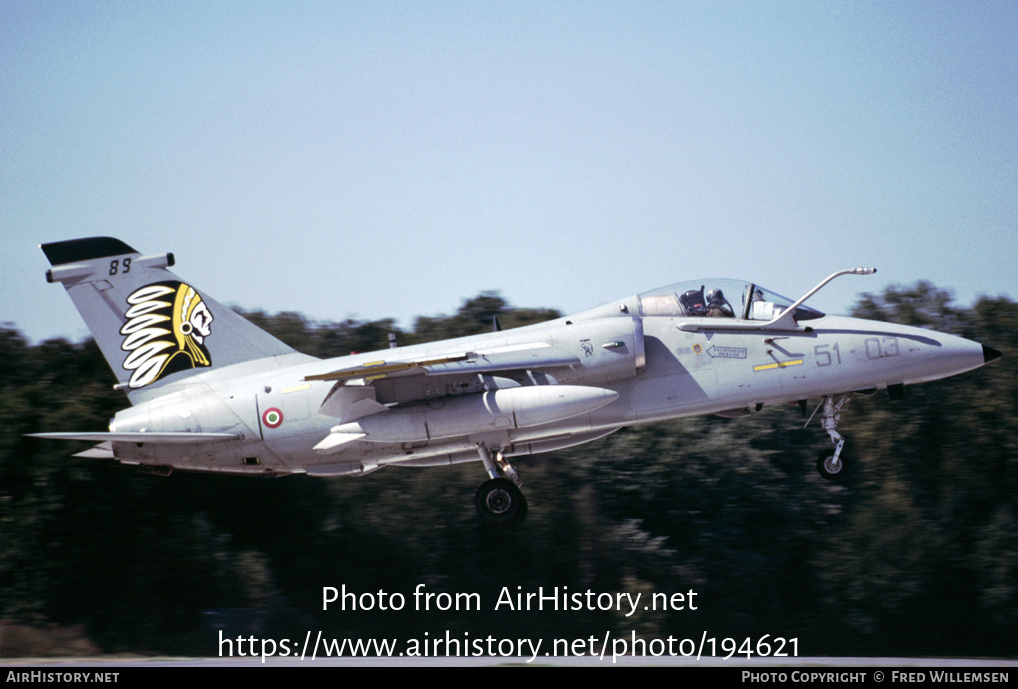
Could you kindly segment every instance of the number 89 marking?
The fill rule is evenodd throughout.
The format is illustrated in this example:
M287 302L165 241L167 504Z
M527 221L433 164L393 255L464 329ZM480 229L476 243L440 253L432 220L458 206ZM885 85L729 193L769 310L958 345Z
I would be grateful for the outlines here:
M117 275L118 273L125 274L129 273L131 265L131 258L124 258L121 266L119 259L111 261L109 272L109 275Z

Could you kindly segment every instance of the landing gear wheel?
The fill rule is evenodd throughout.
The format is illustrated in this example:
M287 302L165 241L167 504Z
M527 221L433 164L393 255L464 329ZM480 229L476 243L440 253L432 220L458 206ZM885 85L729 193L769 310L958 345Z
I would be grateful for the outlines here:
M835 467L834 462L835 449L828 449L820 453L817 462L817 469L821 477L829 481L839 481L844 477L847 471L847 465L843 454L839 459L838 463Z
M487 524L503 528L511 528L517 526L525 517L527 510L527 502L523 493L511 480L499 477L485 481L478 489L475 496L475 505L479 514Z

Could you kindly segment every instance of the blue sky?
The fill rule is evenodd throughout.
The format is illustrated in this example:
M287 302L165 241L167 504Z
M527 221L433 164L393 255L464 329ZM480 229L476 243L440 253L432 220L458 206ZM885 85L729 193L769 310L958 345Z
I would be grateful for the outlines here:
M1012 2L293 2L60 2L0 0L0 287L6 297L0 315L35 341L51 336L84 337L87 332L62 289L44 282L43 242L97 235L116 236L144 253L175 252L177 273L220 301L274 312L294 309L315 320L368 319L449 313L482 290L499 290L512 304L575 311L680 280L721 276L751 279L794 299L837 268L874 265L877 276L840 278L809 302L814 308L843 314L861 292L926 279L953 291L964 306L981 294L1018 296L1018 5Z

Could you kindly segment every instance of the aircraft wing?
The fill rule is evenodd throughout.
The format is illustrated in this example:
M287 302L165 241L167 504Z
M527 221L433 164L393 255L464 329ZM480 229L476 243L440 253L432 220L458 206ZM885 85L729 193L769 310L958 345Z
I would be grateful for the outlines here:
M332 372L307 376L305 381L326 380L343 381L361 379L367 382L377 379L415 374L438 375L456 375L521 370L537 370L580 364L576 355L546 343L537 342L488 349L476 352L463 352L440 357L405 361L395 360L382 360L351 368L337 370Z
M577 356L547 343L536 342L490 348L471 352L456 352L443 356L406 360L380 360L362 365L309 376L304 380L337 381L320 408L320 413L339 418L342 424L373 414L386 411L388 407L378 402L374 385L376 381L417 375L436 376L468 376L525 370L538 371L551 368L581 364Z

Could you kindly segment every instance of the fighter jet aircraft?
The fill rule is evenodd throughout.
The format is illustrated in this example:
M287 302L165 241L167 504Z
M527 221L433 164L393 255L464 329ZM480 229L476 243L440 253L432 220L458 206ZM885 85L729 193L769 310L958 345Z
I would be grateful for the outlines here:
M821 400L815 412L832 445L818 457L817 470L827 480L841 479L847 468L839 414L854 394L883 389L900 398L904 387L973 370L1000 356L999 351L972 341L919 328L827 315L804 305L804 301L840 274L873 274L872 267L838 271L794 302L751 282L722 279L690 281L631 296L578 314L522 328L324 360L301 354L171 273L173 254L143 255L118 239L98 237L45 244L41 247L52 266L46 280L64 285L133 406L116 414L107 431L40 433L37 437L99 442L79 456L109 458L164 473L181 470L237 474L339 476L363 475L390 465L427 467L479 460L488 476L474 496L480 517L493 525L512 526L521 522L528 508L512 458L561 449L599 439L625 426L703 414L737 417L770 404Z

